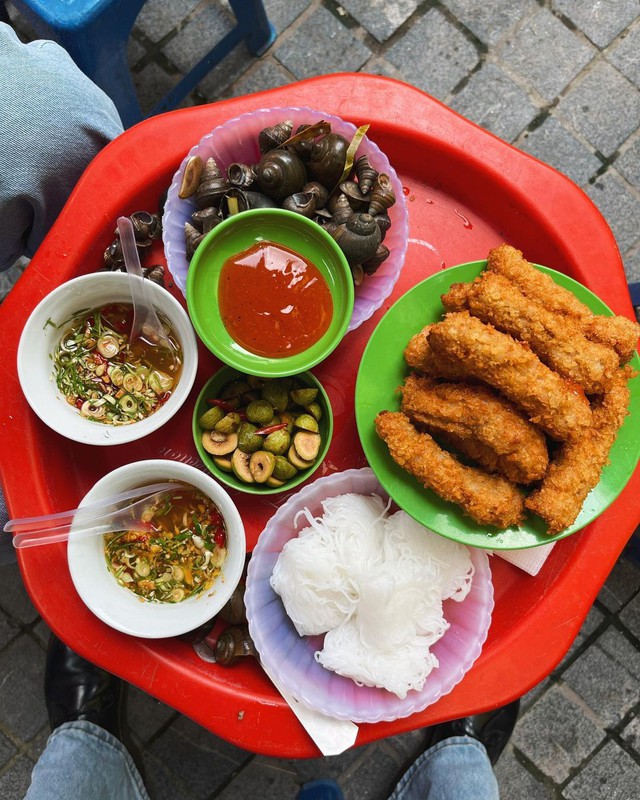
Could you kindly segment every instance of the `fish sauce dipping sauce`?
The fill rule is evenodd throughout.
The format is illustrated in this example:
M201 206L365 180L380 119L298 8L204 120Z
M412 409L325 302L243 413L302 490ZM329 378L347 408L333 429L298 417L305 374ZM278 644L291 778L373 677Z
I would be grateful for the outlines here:
M317 342L328 329L333 313L333 302L327 283L318 269L313 263L288 248L269 241L259 241L246 250L226 260L221 271L218 293L222 319L231 336L241 345L251 352L268 357L276 358L286 355L296 355Z
M354 285L346 258L333 238L317 224L299 214L280 208L246 210L223 221L205 236L192 258L187 278L187 305L193 325L205 345L226 364L250 375L268 378L291 376L307 370L328 356L344 337L353 313Z
M168 348L140 337L134 341L130 340L133 318L133 307L131 303L110 303L78 314L62 327L64 332L53 354L53 374L58 388L69 404L76 407L80 415L94 422L110 425L127 425L143 419L158 410L170 397L179 379L182 368L182 350L177 334L166 318L160 315L160 320L172 345Z

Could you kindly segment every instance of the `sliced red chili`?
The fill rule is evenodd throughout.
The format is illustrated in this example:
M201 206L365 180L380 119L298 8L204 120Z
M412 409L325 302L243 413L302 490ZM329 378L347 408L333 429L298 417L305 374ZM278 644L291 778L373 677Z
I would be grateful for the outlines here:
M279 430L283 429L287 427L287 422L264 427L253 432L258 435L267 435Z
M215 531L214 537L214 541L217 546L221 548L225 547L226 543L226 536L224 530L220 530Z
M217 398L209 398L205 401L210 405L217 406L223 410L227 412L237 411L232 405L225 401L221 399Z

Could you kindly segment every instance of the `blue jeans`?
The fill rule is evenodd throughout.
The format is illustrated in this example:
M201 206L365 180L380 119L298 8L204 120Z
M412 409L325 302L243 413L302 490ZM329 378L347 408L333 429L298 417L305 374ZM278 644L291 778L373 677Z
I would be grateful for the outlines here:
M89 722L78 721L63 724L52 733L32 773L32 782L24 800L85 800L89 797L93 800L149 800L142 779L124 745L109 733ZM498 787L488 756L482 744L471 738L462 736L445 740L421 754L401 779L389 800L499 800Z
M43 40L23 44L9 25L0 22L0 176L0 270L8 268L21 256L32 257L54 222L86 166L102 147L122 132L122 125L112 100L78 69L66 51L54 42Z

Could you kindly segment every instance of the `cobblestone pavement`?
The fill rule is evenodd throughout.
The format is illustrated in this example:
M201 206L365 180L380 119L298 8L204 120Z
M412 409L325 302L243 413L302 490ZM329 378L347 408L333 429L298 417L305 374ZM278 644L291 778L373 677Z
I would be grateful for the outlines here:
M265 0L267 11L278 32L275 42L260 59L253 58L242 44L204 79L184 104L197 104L265 89L326 72L358 70L397 77L417 86L508 141L556 167L581 186L600 208L617 238L629 280L640 281L640 0L342 0ZM509 800L555 798L570 800L635 800L640 782L640 550L637 544L619 559L563 663L524 699L521 717L512 740L496 769L503 797ZM337 778L349 800L382 800L421 746L421 731L356 749L336 758L287 762L244 753L135 689L129 697L129 721L143 751L151 796L199 800L207 798L293 798L301 781L322 775ZM33 763L46 742L48 728L41 688L47 630L26 595L16 566L4 566L0 572L0 796L8 800L23 797ZM230 26L229 7L216 0L149 0L139 16L130 43L130 61L142 105L149 110ZM10 8L18 30L28 37L29 29Z

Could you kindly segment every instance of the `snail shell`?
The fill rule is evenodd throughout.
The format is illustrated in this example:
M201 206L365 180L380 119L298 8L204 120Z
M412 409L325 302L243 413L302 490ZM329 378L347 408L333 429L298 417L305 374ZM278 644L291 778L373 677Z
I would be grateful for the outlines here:
M124 264L124 258L122 252L120 240L117 238L105 249L103 256L105 265L108 269L117 270Z
M246 613L244 603L244 598L245 588L244 584L239 584L227 602L220 611L218 616L224 620L230 625L236 625L246 623Z
M296 142L291 145L299 157L305 162L309 161L314 144L314 138L310 138L308 139L303 139ZM296 131L296 135L312 126L305 124L301 124Z
M185 166L178 194L179 198L185 199L193 195L196 191L201 180L204 164L200 156L195 155L189 158Z
M371 192L370 202L368 212L373 215L381 213L393 205L396 201L395 193L392 186L389 176L381 172L377 177Z
M313 180L317 180L329 189L333 189L341 178L344 170L349 144L345 138L338 134L328 133L314 144L308 167L310 176Z
M311 181L302 186L302 193L314 193L316 196L316 209L322 209L326 204L328 200L329 194L328 190L320 183L316 181Z
M373 257L362 262L361 266L365 274L370 275L374 274L380 266L388 257L390 253L389 249L384 244L380 244L376 252Z
M368 195L370 192L377 177L378 173L370 164L367 154L364 154L355 161L354 169L359 185L361 191L363 195Z
M257 182L262 192L277 201L281 201L290 195L300 192L306 181L306 173L304 164L293 151L282 149L274 149L263 155L256 168Z
M383 241L387 232L391 226L391 221L386 211L379 214L374 215L374 218L381 231L382 239Z
M331 194L329 198L327 206L333 215L342 210L347 210L351 213L353 210L349 199L343 192L339 191Z
M186 256L190 261L198 246L204 237L191 223L187 222L185 224L185 234Z
M136 240L138 247L142 243L146 244L148 240L156 240L161 238L162 232L162 223L159 215L150 213L145 211L137 211L132 214L130 218L133 226Z
M208 207L194 212L191 217L191 220L194 226L203 233L206 234L222 221L219 210L214 207Z
M256 181L256 175L253 167L243 163L236 162L229 165L227 169L227 175L230 185L242 188L250 188Z
M236 626L227 627L216 641L215 652L216 661L225 666L229 666L237 662L239 658L250 656L256 656L256 652L255 647L246 626Z
M164 287L164 275L165 273L163 265L154 265L142 268L143 276L146 278L160 286Z
M354 265L350 265L353 281L355 286L358 286L362 284L364 280L364 271L361 264L356 264Z
M278 147L290 137L293 129L293 122L289 120L285 120L274 125L261 130L258 136L258 145L262 155L273 149Z
M228 181L222 174L214 158L210 157L206 162L203 171L201 179L195 194L196 203L199 208L204 208L218 205L222 196L226 192L229 187Z
M347 198L351 207L355 210L365 210L369 203L370 199L368 195L364 195L361 190L359 184L354 181L345 181L340 184L340 190Z
M289 210L310 218L314 216L316 204L316 195L311 192L306 193L300 192L292 195L284 199L282 203L282 209Z
M360 264L374 257L381 240L380 230L373 217L367 213L353 213L345 222L338 226L337 230L331 234L338 243L350 264Z
M347 221L354 213L350 206L347 202L345 205L341 205L337 207L332 216L331 221L338 225L343 223Z
M256 208L275 208L279 206L272 198L260 192L250 190L242 189L238 187L231 187L222 198L221 209L225 217L230 215L236 211L230 211L230 205L229 200L235 200L237 205L237 212L245 211L246 210Z

